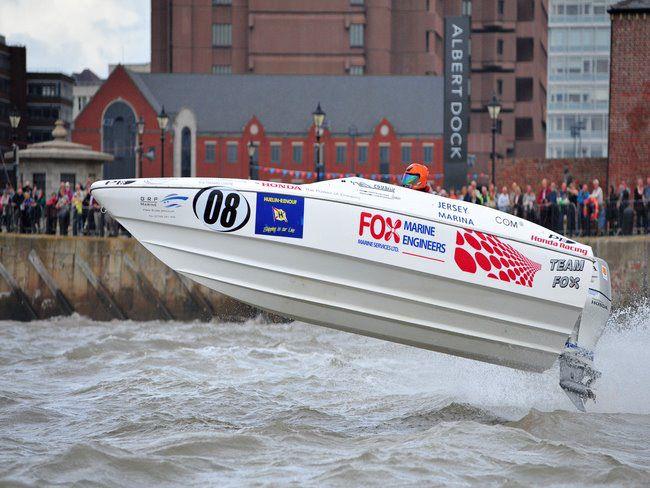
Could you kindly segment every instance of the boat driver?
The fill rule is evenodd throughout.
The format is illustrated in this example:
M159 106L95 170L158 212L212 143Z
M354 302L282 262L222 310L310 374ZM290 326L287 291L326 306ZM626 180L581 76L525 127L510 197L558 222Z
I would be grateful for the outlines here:
M429 173L428 168L424 165L416 163L408 165L402 178L402 186L415 190L429 193L433 193L428 182L428 177Z

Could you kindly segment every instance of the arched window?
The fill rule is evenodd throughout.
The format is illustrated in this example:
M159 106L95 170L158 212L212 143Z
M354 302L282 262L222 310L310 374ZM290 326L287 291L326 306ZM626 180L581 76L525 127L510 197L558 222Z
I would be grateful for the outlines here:
M131 178L135 177L135 149L136 133L135 114L128 104L120 101L111 104L105 112L102 123L103 129L103 151L114 155L115 160L104 164L104 178L108 179Z
M183 127L181 135L181 177L191 177L191 163L192 159L191 148L191 130L187 127Z

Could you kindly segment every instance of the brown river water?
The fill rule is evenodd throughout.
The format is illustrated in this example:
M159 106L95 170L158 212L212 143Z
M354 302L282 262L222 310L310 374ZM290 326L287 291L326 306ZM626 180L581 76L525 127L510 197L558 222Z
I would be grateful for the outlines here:
M557 369L540 374L522 372L303 324L146 322L94 322L79 316L31 323L0 322L0 485L19 486L264 486L526 486L535 485L558 486L649 486L650 478L650 306L620 311L612 318L596 352L596 366L604 373L598 385L598 401L587 414L577 413L558 386Z

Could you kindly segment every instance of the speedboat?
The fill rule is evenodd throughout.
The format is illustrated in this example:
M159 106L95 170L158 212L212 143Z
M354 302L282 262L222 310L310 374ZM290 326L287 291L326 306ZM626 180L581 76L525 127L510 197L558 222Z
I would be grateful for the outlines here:
M96 181L92 186L92 195L138 240L161 261L179 273L214 290L264 310L304 322L522 370L542 372L560 361L560 383L578 409L584 410L584 401L595 396L591 386L600 374L593 367L593 352L611 311L611 291L608 264L594 255L591 248L523 219L490 208L361 178L354 177L300 185L277 182L215 178L169 178Z

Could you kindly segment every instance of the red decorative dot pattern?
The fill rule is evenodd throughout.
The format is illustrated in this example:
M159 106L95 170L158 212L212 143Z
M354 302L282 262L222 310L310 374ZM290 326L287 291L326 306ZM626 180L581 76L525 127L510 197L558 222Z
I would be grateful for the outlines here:
M457 231L454 258L455 262L462 271L474 274L482 271L486 273L486 277L527 287L532 287L535 275L541 268L541 265L527 258L509 244L503 242L497 237L479 232L466 229L462 231Z

